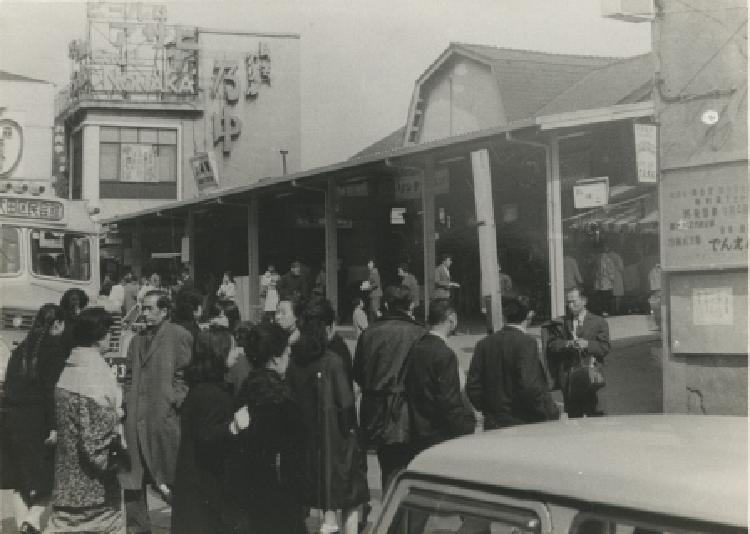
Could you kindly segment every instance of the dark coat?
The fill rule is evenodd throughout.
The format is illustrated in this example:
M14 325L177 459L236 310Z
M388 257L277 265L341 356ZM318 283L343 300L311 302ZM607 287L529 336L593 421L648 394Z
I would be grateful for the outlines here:
M304 431L303 464L302 504L325 510L350 508L368 501L369 497L366 475L366 457L357 425L353 392L345 372L341 357L328 349L323 354L295 356L287 372L287 381L300 409Z
M353 359L350 351L343 338L337 333L335 333L329 342L329 349L339 356L342 360L343 366L350 385L353 389Z
M281 300L293 298L308 298L310 294L309 281L303 272L298 276L294 275L291 271L280 277L277 287L278 294Z
M37 367L35 372L27 373L23 371L24 357L29 342L28 338L13 351L8 363L4 387L4 406L2 427L0 431L0 445L3 449L3 464L0 468L3 488L19 490L26 498L32 491L39 496L48 495L52 489L54 474L54 447L45 445L44 441L51 430L56 429L54 387L64 367L67 356L60 336L45 335L41 338L37 354Z
M292 397L289 387L275 371L264 369L252 369L241 387L237 399L237 405L247 405L251 413L251 425L241 432L229 460L227 478L227 493L232 504L232 532L248 532L254 534L290 534L306 532L302 514L300 490L303 482L302 462L304 446L303 426L299 409Z
M588 340L588 346L584 353L584 356L594 356L601 364L610 350L609 328L606 319L594 314L587 310L582 324L579 329L576 337ZM560 355L560 359L566 359L562 356L569 353L566 348L567 342L573 339L573 317L567 316L562 320L563 328L555 330L548 342L548 348L552 355Z
M387 314L380 320L372 324L359 338L355 352L354 363L354 379L363 391L360 408L360 421L367 444L379 447L386 444L405 443L409 442L409 414L404 392L404 382L407 368L406 363L408 353L413 344L423 335L424 329L404 314Z
M130 456L131 470L121 475L120 481L125 489L140 490L145 470L138 452L139 447L157 484L173 484L180 437L180 426L178 411L187 394L187 387L182 376L191 358L193 341L190 333L182 327L166 321L159 326L149 346L146 331L133 338L128 349L125 380L123 386L125 410L125 435Z
M462 402L457 356L440 337L432 334L426 334L412 346L408 356L408 369L405 383L411 417L411 441L416 453L438 443L461 435L473 433L475 426L474 413Z
M171 532L189 534L223 534L230 531L226 523L224 480L228 451L234 437L229 429L233 416L233 399L231 389L228 384L204 382L191 388L181 408L181 440L178 453L173 496Z
M467 394L474 407L484 415L484 429L491 429L555 419L559 416L559 412L550 395L538 352L536 340L530 336L511 326L506 326L476 343L467 378Z

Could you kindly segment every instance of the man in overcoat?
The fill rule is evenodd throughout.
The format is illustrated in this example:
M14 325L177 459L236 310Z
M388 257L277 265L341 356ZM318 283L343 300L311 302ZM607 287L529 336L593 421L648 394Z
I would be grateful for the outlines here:
M526 328L533 314L524 300L513 298L503 298L503 314L506 323L502 329L485 337L477 343L469 368L466 390L470 400L476 409L483 413L485 430L556 419L560 413L550 395L538 351L536 340L526 333Z
M151 532L146 501L146 487L149 483L154 485L168 501L170 494L170 488L173 484L180 437L180 423L178 411L188 391L182 373L189 363L192 349L192 335L183 327L168 321L170 301L165 292L156 290L146 293L143 303L143 312L147 326L146 331L134 337L128 349L124 386L125 436L130 458L130 471L121 474L120 481L125 492L127 533Z
M381 473L382 487L384 492L392 475L407 464L412 456L409 441L409 415L404 386L407 355L413 343L423 335L424 329L413 320L409 313L411 297L407 288L389 286L385 292L385 314L360 335L355 352L353 367L354 379L361 388L360 423L368 446L376 448Z
M606 319L590 312L587 308L587 298L575 287L566 293L566 303L570 314L564 318L562 328L553 331L548 343L548 352L551 367L558 375L565 403L565 410L569 417L595 416L604 414L598 408L598 399L596 391L575 392L568 387L571 368L575 366L579 359L588 360L595 359L601 364L610 350L609 328Z

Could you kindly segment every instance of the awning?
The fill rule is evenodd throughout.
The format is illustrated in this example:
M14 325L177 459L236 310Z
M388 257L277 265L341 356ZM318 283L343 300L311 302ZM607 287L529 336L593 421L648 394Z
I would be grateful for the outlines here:
M659 225L657 197L655 191L638 197L594 209L563 220L569 228L582 231L589 230L596 226L601 232L618 233L630 233L657 234Z

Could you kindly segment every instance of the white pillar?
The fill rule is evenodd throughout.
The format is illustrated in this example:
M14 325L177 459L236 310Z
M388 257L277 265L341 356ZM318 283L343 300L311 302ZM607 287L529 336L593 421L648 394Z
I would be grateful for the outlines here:
M563 227L562 223L560 165L559 148L559 140L556 134L552 133L548 140L546 163L548 239L550 292L551 298L551 314L552 318L564 315L565 311L564 278L563 269Z
M83 153L82 162L82 199L98 203L100 197L99 188L99 143L100 127L96 125L84 125L82 136L82 149Z
M499 330L503 323L497 251L497 236L494 212L492 189L492 181L488 149L471 152L471 159L475 200L481 271L481 294L484 306L484 297L490 295L490 308L486 311L491 314L493 332Z

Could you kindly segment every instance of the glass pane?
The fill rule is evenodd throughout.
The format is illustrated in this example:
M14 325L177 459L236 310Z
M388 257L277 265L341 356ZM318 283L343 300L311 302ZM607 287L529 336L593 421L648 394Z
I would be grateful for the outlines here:
M138 143L138 128L120 128L121 137L121 141L129 143Z
M119 178L120 156L120 145L115 143L100 143L100 162L99 171L100 181L117 181Z
M85 281L90 279L91 273L91 265L90 242L87 236L65 232L55 232L38 229L34 229L31 234L32 271L39 275L65 279Z
M158 140L159 144L176 145L177 141L177 134L176 130L170 129L168 130L162 129L158 131Z
M100 142L119 142L120 140L119 131L120 133L120 128L116 127L100 127Z
M176 146L170 146L158 145L157 160L158 169L157 173L158 181L163 182L176 182Z
M18 229L10 226L4 226L0 225L0 274L5 274L18 273L20 269L19 234Z
M140 128L139 131L139 143L146 143L155 144L158 142L157 137L157 130L152 128Z

